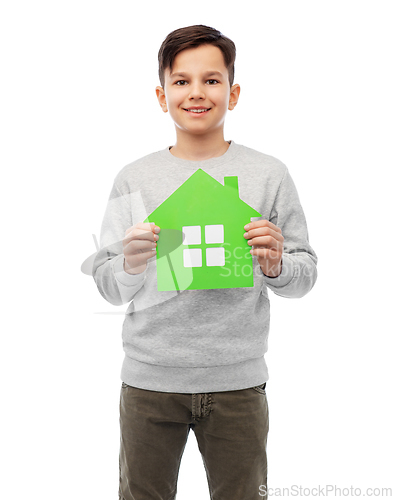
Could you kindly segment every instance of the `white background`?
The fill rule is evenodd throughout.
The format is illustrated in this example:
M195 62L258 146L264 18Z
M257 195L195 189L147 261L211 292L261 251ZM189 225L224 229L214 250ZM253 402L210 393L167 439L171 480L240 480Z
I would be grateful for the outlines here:
M0 498L81 499L107 500L117 498L118 478L120 369L123 358L121 329L125 307L110 306L100 295L92 278L80 272L82 262L95 251L93 233L98 237L113 178L124 165L175 143L175 130L169 114L161 113L154 90L159 85L157 55L160 45L171 30L195 24L211 25L236 42L235 82L242 86L238 107L226 115L225 138L280 158L287 165L296 185L307 218L310 242L319 257L317 282L311 293L301 299L285 299L270 293L272 318L267 361L271 377L266 388L270 411L269 456L269 487L278 488L294 486L391 487L392 453L392 276L390 259L392 203L392 56L391 1L336 1L150 2L69 0L65 2L17 1L1 6L1 191L3 292L1 322L1 448L3 461ZM180 470L177 500L209 499L206 478L195 438L191 432Z

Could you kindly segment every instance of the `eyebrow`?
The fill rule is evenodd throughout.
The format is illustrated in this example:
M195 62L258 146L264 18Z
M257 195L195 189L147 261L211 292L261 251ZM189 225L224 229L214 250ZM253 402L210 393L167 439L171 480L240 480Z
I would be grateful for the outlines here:
M223 75L218 71L209 71L204 74L205 78L206 77L214 75L218 75L223 78ZM187 73L183 72L178 72L180 73L173 73L170 75L172 78L177 77L186 77L188 76Z

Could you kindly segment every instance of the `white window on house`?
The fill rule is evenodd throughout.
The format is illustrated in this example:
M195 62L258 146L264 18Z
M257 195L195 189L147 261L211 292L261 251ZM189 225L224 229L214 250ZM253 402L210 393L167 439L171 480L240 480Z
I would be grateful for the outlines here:
M200 249L184 249L183 251L183 255L184 267L202 267L202 250Z
M224 244L224 227L221 223L217 225L205 225L205 244ZM206 247L206 266L225 266L225 251L223 247ZM189 248L183 250L183 259L184 267L202 267L202 248ZM183 238L183 245L201 245L201 226L182 226Z
M182 226L183 238L183 244L186 245L190 245L201 244L201 226L184 226L183 228Z
M207 266L224 266L225 264L225 253L224 248L220 247L214 248L216 247L211 247L213 248L207 248L206 251L206 262Z

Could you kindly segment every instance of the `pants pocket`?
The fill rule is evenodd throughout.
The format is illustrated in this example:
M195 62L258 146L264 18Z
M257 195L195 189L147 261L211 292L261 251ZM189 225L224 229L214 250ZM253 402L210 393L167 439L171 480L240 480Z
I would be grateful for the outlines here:
M266 386L266 382L258 386L252 387L252 389L261 394L266 395L266 391L265 390Z

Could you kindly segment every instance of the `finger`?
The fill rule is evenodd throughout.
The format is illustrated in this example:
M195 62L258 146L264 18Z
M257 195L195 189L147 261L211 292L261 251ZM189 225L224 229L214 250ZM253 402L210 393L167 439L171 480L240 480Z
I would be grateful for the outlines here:
M142 222L138 223L133 227L150 231L152 231L154 230L155 223L153 222L145 223Z
M263 236L265 237L252 238L254 239L248 241L248 245L250 246L269 249L281 250L283 246L281 242L270 236Z
M133 239L147 239L153 241L158 239L158 235L156 235L155 231L154 233L150 224L141 224L142 227L135 226L126 231L125 239L124 237L122 241L129 241ZM153 224L153 228L158 227Z
M255 229L249 230L246 234L245 232L244 237L248 239L250 238L254 238L260 236L271 236L278 240L278 241L282 242L284 241L284 237L282 236L281 231L279 232L269 227L265 226L261 227L259 227Z
M132 240L124 245L124 251L127 255L131 255L135 254L149 250L155 249L157 247L157 243L149 240L143 239L144 240L134 239L136 240Z
M258 257L259 259L274 260L278 259L278 257L282 253L273 249L261 248L255 248L250 251L252 255Z
M247 224L247 230L245 226L244 229L247 231L249 231L256 228L263 227L267 227L281 233L281 229L277 226L268 220L262 219L263 220L254 221Z
M263 228L267 230L273 231L281 234L282 232L280 228L269 221L265 220L266 221L256 221L256 223L261 222L261 224L255 224L257 225L253 228L250 229L254 230L257 230Z
M158 226L153 222L151 223L139 223L134 227L138 230L145 231L148 233L150 232L154 234L161 232L160 231L160 227Z

